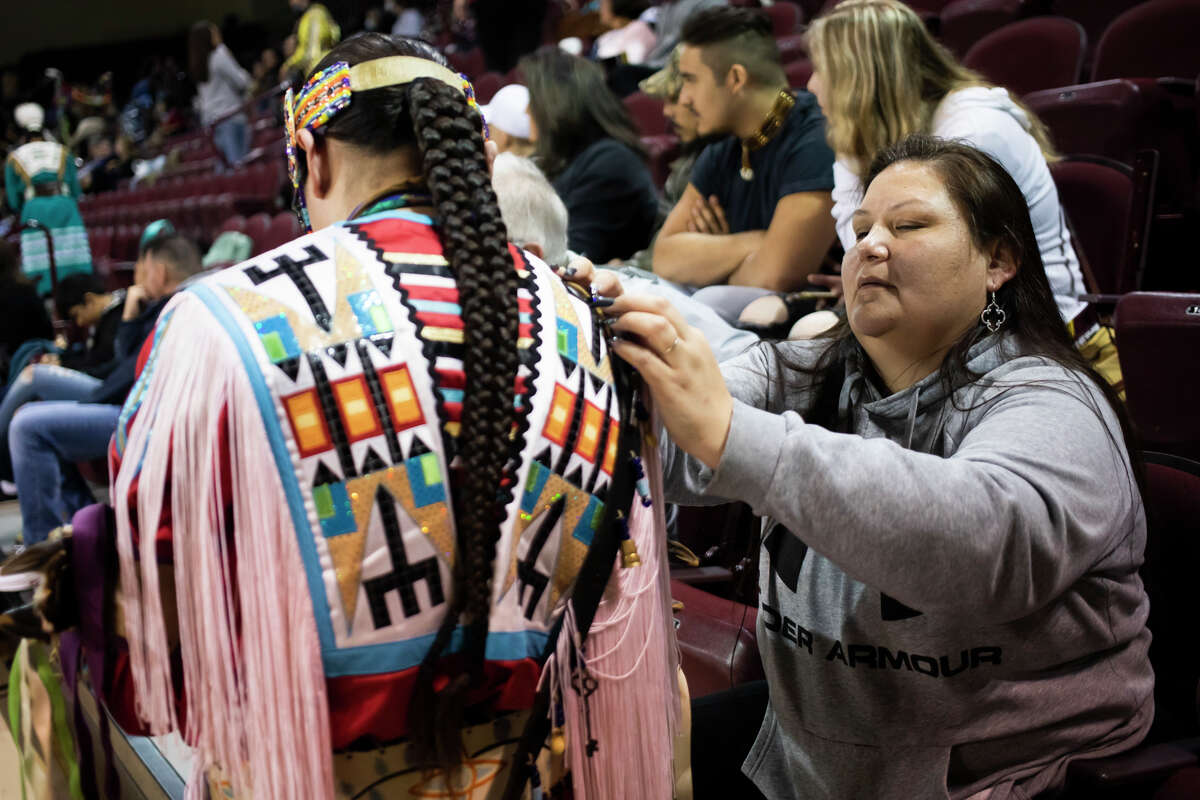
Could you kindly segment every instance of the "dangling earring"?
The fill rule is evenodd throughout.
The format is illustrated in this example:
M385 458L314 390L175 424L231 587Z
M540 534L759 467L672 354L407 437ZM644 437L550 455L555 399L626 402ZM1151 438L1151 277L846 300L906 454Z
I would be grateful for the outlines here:
M996 295L993 290L989 304L984 308L980 315L981 322L986 326L990 333L996 333L1004 324L1007 316L1005 311L996 301Z

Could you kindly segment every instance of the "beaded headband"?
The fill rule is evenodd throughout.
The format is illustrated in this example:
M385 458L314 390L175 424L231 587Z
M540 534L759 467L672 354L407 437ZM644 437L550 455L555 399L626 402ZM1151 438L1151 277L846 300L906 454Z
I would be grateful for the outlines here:
M409 83L420 78L430 78L455 88L464 95L470 107L479 110L472 85L466 77L428 59L410 56L388 56L351 66L345 62L337 62L313 75L297 94L290 88L284 96L284 116L288 170L296 197L297 210L306 228L310 229L303 197L302 178L297 155L297 134L300 129L314 131L327 124L332 117L350 105L353 93ZM489 136L484 121L484 138Z

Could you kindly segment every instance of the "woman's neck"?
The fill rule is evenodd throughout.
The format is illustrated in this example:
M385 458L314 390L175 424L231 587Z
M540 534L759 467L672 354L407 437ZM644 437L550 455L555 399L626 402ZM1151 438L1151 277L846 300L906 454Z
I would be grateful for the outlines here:
M930 349L915 353L911 346L906 347L888 337L861 337L859 341L876 372L890 393L897 393L919 382L937 370L943 362L947 353L954 344L955 339Z

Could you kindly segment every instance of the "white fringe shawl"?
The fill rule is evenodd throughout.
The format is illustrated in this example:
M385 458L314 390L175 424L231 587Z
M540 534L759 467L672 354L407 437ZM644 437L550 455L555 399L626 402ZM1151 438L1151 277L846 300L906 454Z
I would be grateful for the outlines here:
M156 735L178 728L156 551L156 530L163 511L169 510L187 719L183 738L198 752L187 792L189 800L203 798L209 767L218 766L238 798L333 798L330 725L319 641L296 534L255 394L236 346L199 297L185 292L168 306L172 316L154 354L158 365L129 433L121 468L112 479L121 581L120 586L138 713ZM219 452L224 410L232 491L227 497L221 487ZM135 506L140 538L134 545L130 505ZM231 509L232 531L226 528L226 509ZM129 496L135 477L138 481L136 499Z
M548 661L542 679L551 682L551 697L561 698L565 720L566 759L576 800L660 800L672 797L674 785L674 742L682 723L677 672L679 661L672 608L664 516L661 464L655 442L647 435L642 458L654 502L645 508L635 493L629 519L630 536L636 544L642 564L638 567L623 568L620 555L588 633L586 655L581 651L578 627L569 602L555 652ZM589 698L577 693L569 664L583 660L598 686ZM589 734L599 745L593 754L586 753ZM552 722L555 713L553 701L550 710Z

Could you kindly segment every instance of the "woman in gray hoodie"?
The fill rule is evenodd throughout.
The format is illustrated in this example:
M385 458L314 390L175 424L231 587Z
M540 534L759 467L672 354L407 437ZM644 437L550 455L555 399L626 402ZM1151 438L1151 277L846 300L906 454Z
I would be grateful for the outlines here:
M1069 760L1117 753L1141 741L1153 717L1147 598L1138 574L1146 532L1136 461L1131 461L1123 412L1111 390L1079 357L1060 322L1023 195L996 160L968 146L916 135L882 152L870 167L843 268L847 320L820 339L760 345L718 368L702 336L663 300L625 295L615 299L617 353L641 372L670 437L663 450L668 499L692 505L744 500L765 518L757 634L770 693L765 720L742 768L767 798L936 798L1005 800L1028 797L1061 784Z

